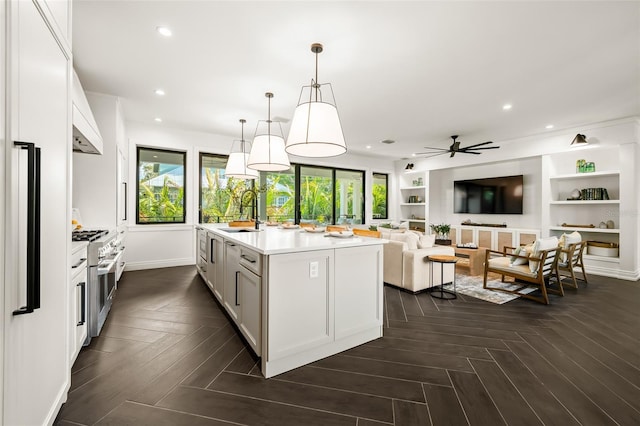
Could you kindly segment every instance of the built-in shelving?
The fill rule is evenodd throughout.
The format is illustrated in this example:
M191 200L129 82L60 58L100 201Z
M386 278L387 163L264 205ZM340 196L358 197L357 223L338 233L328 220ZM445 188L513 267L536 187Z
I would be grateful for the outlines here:
M587 205L610 204L620 204L620 200L567 200L565 201L552 201L548 204L553 205L573 205L571 206L580 205Z
M557 230L567 232L572 232L574 231L592 233L600 233L619 234L621 230L617 229L594 228L584 227L570 227L554 226L550 226L549 229L552 230Z
M428 172L420 171L411 171L400 175L399 190L400 197L399 202L399 214L401 222L409 222L410 228L425 231L428 220ZM416 180L421 180L421 185L414 184ZM417 197L418 200L412 202L408 200Z
M620 153L615 150L597 150L569 152L554 154L547 157L548 175L547 212L543 215L547 231L551 235L560 236L564 233L579 232L585 241L600 241L619 244L622 251L621 237L623 226L620 212L623 205L620 198L621 188ZM621 262L620 257L610 257L587 254L585 250L584 257L588 269L590 265L601 271L617 267ZM605 188L607 200L574 200L570 199L573 192L592 188ZM573 171L577 160L583 158L589 161L596 160L596 165L602 167L603 171L580 173L567 172ZM563 223L572 224L590 224L596 227L574 227L562 226ZM613 221L615 228L601 228L602 224Z

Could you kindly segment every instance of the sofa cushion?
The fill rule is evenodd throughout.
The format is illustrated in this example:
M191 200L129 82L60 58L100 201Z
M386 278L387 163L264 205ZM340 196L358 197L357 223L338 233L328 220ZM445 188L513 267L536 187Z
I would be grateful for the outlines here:
M418 244L419 238L415 233L409 232L404 232L402 233L391 233L388 239L391 241L397 241L406 243L408 250L414 250L418 248Z
M534 257L539 257L541 251L556 248L558 247L558 238L554 236L552 237L538 239L534 244L531 256ZM540 261L529 260L529 266L531 273L536 273L538 269Z
M435 242L436 235L435 234L432 234L428 235L421 235L419 239L418 246L418 248L422 249L423 248L429 248L434 246Z

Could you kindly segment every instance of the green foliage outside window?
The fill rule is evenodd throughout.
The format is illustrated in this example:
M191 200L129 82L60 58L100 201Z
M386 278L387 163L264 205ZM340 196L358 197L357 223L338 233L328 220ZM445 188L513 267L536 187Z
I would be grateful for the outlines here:
M185 223L184 195L185 153L143 148L138 148L138 210L137 223L143 224L158 223Z

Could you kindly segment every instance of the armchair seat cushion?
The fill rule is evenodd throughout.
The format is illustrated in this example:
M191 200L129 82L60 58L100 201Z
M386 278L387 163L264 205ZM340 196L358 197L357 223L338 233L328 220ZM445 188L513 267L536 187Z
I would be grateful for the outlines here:
M516 273L520 275L527 276L533 278L538 274L536 273L532 273L529 268L528 264L511 264L509 257L499 257L497 258L489 259L489 265L492 271L498 273L501 271L503 271L508 274L512 274Z

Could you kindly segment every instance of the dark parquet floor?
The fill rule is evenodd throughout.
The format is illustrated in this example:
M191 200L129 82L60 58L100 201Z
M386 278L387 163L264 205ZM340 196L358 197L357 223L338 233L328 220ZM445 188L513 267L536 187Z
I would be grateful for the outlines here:
M82 350L72 370L72 389L56 420L56 425L323 425L640 425L640 283L592 276L588 285L580 284L579 290L566 289L564 298L553 295L549 307L525 299L497 305L464 296L452 301L437 300L426 294L413 295L385 286L385 337L267 380L260 375L259 365L195 271L195 266L126 272L119 285L117 297L102 334Z

